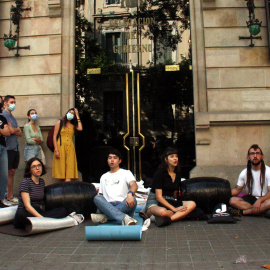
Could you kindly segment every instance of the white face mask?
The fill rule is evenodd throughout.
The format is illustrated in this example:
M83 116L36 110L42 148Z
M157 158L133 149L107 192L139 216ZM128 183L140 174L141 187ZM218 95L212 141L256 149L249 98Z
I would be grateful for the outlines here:
M75 116L71 113L69 112L65 115L67 116L67 120L71 121L74 117Z
M8 108L9 111L11 111L15 110L16 105L14 104L10 104Z
M38 115L36 114L32 114L31 116L31 120L36 121L38 119Z

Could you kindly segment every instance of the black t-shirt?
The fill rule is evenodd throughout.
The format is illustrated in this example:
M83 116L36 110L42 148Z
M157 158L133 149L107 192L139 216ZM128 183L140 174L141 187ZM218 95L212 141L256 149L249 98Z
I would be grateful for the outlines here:
M162 169L158 169L154 175L153 180L153 185L151 191L151 192L155 193L155 189L162 189L162 195L165 196L173 196L175 191L179 191L179 190L181 186L181 177L180 173L176 173L175 181L173 183L171 176L169 175L167 170Z
M0 115L0 129L3 129L5 124L8 124L6 118L4 116ZM6 146L5 138L1 133L0 136L0 145Z

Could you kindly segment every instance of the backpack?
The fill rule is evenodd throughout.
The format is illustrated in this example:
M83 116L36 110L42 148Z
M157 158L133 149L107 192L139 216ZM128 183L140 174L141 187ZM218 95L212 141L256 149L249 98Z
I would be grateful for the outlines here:
M208 223L213 223L211 224L218 223L235 223L239 220L238 219L232 216L228 210L227 205L223 203L219 203L214 209L212 214L211 215L208 220Z
M48 134L46 143L48 148L53 152L54 152L53 136L55 127L56 126L52 127ZM60 146L61 144L61 135L60 133L63 125L63 121L61 120L60 120L60 125L59 130L57 135L57 139L56 137L57 141L60 136Z

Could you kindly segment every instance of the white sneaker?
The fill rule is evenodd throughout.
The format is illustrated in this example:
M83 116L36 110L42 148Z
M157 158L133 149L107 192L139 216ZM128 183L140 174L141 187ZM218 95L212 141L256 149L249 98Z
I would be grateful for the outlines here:
M17 205L19 201L17 197L14 196L12 199L5 199L13 205Z
M6 199L4 199L3 201L2 199L2 204L3 204L8 207L13 205L11 202Z
M108 220L107 216L103 214L92 214L90 215L91 217L92 222L97 223L106 223Z
M68 215L73 218L75 222L75 225L78 225L84 221L84 216L81 214L76 214L76 212L72 212L72 213Z
M125 215L124 219L122 221L122 225L128 226L131 225L135 225L137 222L138 221L134 219L127 215Z

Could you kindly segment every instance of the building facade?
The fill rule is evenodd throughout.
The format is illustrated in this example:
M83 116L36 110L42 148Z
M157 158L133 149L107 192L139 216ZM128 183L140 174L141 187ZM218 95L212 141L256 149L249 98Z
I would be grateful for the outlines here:
M247 1L237 0L190 0L193 66L196 139L196 168L191 172L191 176L209 175L222 177L236 183L240 170L246 166L247 158L247 151L250 145L256 143L260 145L264 152L266 164L270 162L270 150L268 145L270 133L269 119L270 115L269 106L270 68L269 55L269 28L266 27L269 22L269 1L255 0L255 15L262 23L260 35L262 39L253 39L254 47L250 47L251 39L239 39L239 36L250 36L246 21L249 20L249 11L247 7Z
M261 34L262 39L253 39L254 47L249 47L250 40L238 38L241 36L250 36L246 24L249 14L245 0L190 0L190 14L195 121L196 151L196 166L191 172L190 176L218 176L235 183L240 170L245 166L247 148L254 143L258 143L264 151L266 164L270 161L270 152L268 146L269 134L269 97L270 77L267 21L269 9L267 0L255 0L255 15L262 23ZM162 90L151 93L144 84L144 75L140 73L141 90L141 104L138 104L136 66L142 66L148 69L153 61L154 49L154 41L149 36L144 38L139 29L147 30L155 22L153 18L144 18L134 17L139 8L138 1L124 0L81 1L80 12L92 23L97 42L108 51L110 60L125 67L127 71L114 78L107 76L103 84L92 84L90 88L100 92L98 98L92 98L94 111L91 112L93 122L97 124L96 132L105 136L106 144L114 131L126 139L125 149L129 148L130 159L137 158L146 151L147 145L139 152L145 141L151 144L165 137L180 142L181 106L175 106L175 101L168 101L164 107L161 101L166 99L166 93L172 93L164 86ZM16 96L17 106L14 113L21 127L26 123L26 112L31 108L35 108L39 115L39 124L46 139L48 131L65 112L75 105L75 1L67 0L63 1L57 0L24 1L24 7L31 7L31 11L24 11L20 20L20 46L30 45L30 50L19 49L20 56L16 58L14 50L9 51L3 45L3 35L10 32L10 8L16 1L1 0L0 5L0 95L12 94ZM157 63L179 64L183 56L188 57L190 34L187 30L183 35L183 40L174 51L163 45ZM43 145L49 171L46 179L48 184L54 182L51 176L52 153ZM21 162L16 179L21 179L24 166L23 158L24 138L20 140L21 152ZM181 22L171 20L175 25L179 28ZM160 82L155 74L156 88ZM104 147L99 147L94 150L101 152ZM168 84L168 88L174 88L173 84ZM13 34L16 28L12 25ZM170 82L171 78L163 77ZM155 99L159 95L159 102ZM140 128L138 123L141 119Z

